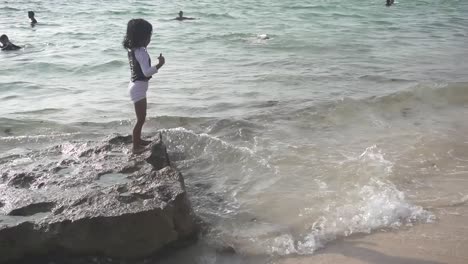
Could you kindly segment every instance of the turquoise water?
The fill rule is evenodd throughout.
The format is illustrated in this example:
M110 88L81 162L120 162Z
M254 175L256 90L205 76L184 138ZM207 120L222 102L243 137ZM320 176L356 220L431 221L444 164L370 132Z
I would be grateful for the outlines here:
M8 1L1 9L0 29L25 50L0 54L3 65L0 77L0 95L3 101L0 115L5 118L45 118L61 122L119 120L129 118L133 115L126 90L129 74L127 59L121 45L127 21L139 16L148 19L155 27L153 40L149 47L150 54L156 56L161 52L167 57L167 65L158 77L153 80L149 96L152 116L170 115L183 116L241 116L248 112L245 107L270 100L280 101L302 99L325 101L350 96L368 96L385 94L406 85L388 85L390 80L395 79L409 82L436 81L450 82L465 81L468 68L465 58L467 51L467 1L404 1L390 8L383 7L381 1L366 1L358 4L353 1L329 1L111 1ZM199 20L181 23L171 20L180 9ZM34 28L29 27L26 10L36 10L39 25ZM269 34L270 40L258 40L257 34Z
M199 242L208 245L226 243L245 256L309 254L338 237L375 231L385 227L398 228L409 223L432 221L433 217L425 202L434 199L456 200L466 194L466 164L468 149L468 73L468 2L462 0L400 1L388 9L382 1L311 0L307 1L274 0L206 1L29 1L3 1L0 7L0 34L7 34L14 44L25 46L21 51L0 52L0 170L15 170L24 162L26 171L38 161L25 159L34 153L47 157L47 148L62 144L78 144L86 140L100 140L112 133L130 133L134 115L127 91L129 72L126 54L121 45L127 21L132 18L143 17L153 24L154 34L148 49L154 60L161 52L166 58L166 65L150 83L148 120L143 132L150 136L162 129L170 152L178 155L177 166L182 170L198 214L211 225L211 231ZM172 20L180 10L197 20L180 22ZM34 10L39 24L33 28L28 24L27 10ZM203 257L215 253L187 252L194 255L199 263L212 263ZM445 183L436 188L430 183L435 180Z

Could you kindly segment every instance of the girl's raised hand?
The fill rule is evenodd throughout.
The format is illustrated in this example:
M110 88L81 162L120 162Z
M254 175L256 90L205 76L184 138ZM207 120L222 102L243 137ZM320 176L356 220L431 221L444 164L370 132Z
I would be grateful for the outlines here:
M160 55L158 58L159 62L157 66L158 69L162 67L165 63L165 59L164 56L163 57L161 52Z

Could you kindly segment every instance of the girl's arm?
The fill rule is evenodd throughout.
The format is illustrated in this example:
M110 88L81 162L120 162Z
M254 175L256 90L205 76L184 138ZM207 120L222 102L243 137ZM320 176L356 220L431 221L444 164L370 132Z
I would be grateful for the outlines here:
M150 58L145 48L139 48L134 51L135 53L135 57L138 62L139 63L143 73L146 77L149 77L153 75L158 72L158 68L156 64L156 66L151 66L150 63Z

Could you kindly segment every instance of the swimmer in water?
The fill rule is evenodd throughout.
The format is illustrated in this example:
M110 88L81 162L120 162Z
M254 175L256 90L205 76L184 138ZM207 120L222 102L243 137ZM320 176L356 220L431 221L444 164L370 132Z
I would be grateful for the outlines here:
M1 49L3 51L8 51L21 49L21 47L17 46L10 42L8 36L6 35L1 35L0 38L0 43L2 44Z
M386 0L386 6L388 7L394 4L394 0Z
M256 36L258 37L257 38L261 39L262 40L267 40L271 38L266 34L260 34Z
M183 15L183 11L180 11L179 14L180 15L173 20L177 20L181 21L185 20L195 20L195 18L189 17L184 17Z
M31 26L35 26L33 25L37 24L37 21L34 16L35 16L35 13L32 11L28 11L28 16L30 20Z

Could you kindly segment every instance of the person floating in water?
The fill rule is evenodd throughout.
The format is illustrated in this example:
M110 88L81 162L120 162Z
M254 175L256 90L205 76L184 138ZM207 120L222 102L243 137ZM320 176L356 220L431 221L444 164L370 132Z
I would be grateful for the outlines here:
M195 18L189 17L184 17L183 15L183 11L180 11L179 14L180 15L173 20L177 20L181 21L185 20L195 20Z
M131 80L129 84L129 91L130 97L134 105L137 121L133 130L133 153L137 154L142 152L145 146L149 145L151 141L141 140L141 134L142 128L145 121L147 110L147 102L146 95L148 88L148 82L158 71L165 63L165 59L161 53L158 58L159 62L156 66L151 66L151 60L147 51L147 47L151 40L152 32L152 25L144 19L133 19L128 22L126 35L123 41L123 46L128 52L128 56L131 74Z
M0 38L0 43L2 44L1 49L2 51L6 51L15 50L21 49L21 47L17 46L10 42L8 36L6 35L1 35Z
M34 16L35 16L35 13L32 11L28 11L28 16L30 20L31 26L35 26L36 23L37 25L37 21Z
M386 6L390 6L394 4L394 0L386 0Z

